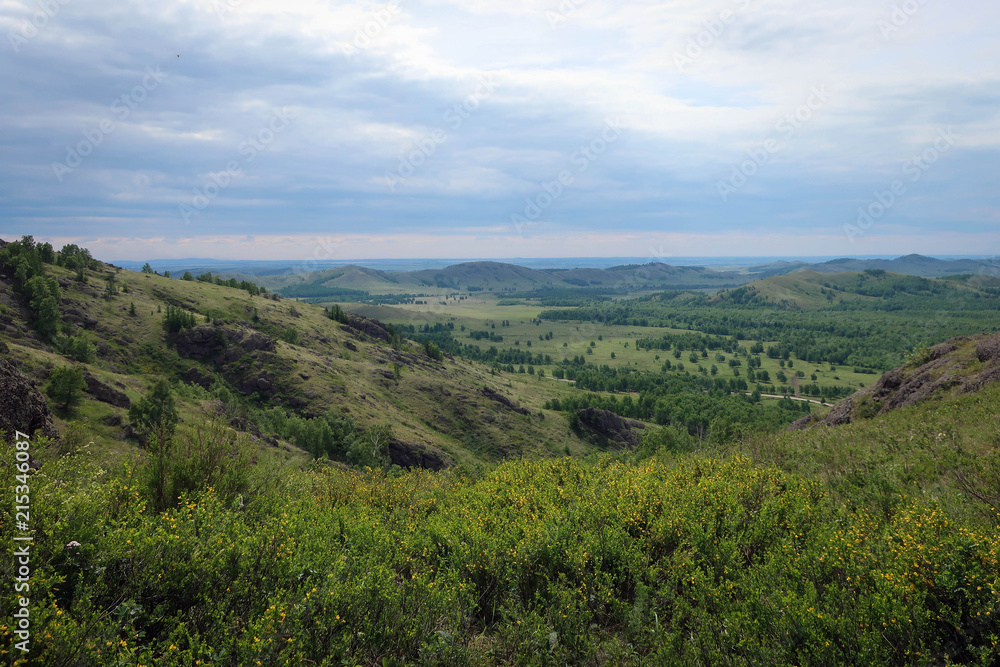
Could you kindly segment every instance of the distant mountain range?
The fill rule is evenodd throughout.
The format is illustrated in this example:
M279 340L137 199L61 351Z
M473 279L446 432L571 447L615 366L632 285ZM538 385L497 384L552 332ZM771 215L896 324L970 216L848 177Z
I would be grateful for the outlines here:
M748 268L748 272L759 278L786 274L802 270L810 270L823 273L860 272L867 270L878 269L909 275L932 278L963 274L981 274L987 276L1000 276L1000 258L986 259L939 259L916 254L912 254L892 259L863 259L841 258L818 263L794 262L780 262Z
M532 268L510 263L487 261L464 262L445 267L402 271L389 271L357 265L336 266L317 271L291 274L288 263L234 262L216 263L194 259L189 270L194 274L207 271L254 282L290 297L307 298L348 298L362 294L437 294L452 291L480 291L498 293L579 290L608 293L645 290L685 289L690 290L715 290L736 287L758 279L806 271L825 273L857 272L879 269L896 273L931 278L967 274L1000 277L1000 259L942 259L913 254L891 259L868 259L840 258L817 263L784 260L723 270L702 266L676 266L659 262L627 264L605 268ZM282 272L267 273L268 265ZM204 266L194 266L199 260Z
M662 289L722 289L746 283L747 277L735 272L717 271L702 267L677 267L659 263L626 265L608 268L536 269L498 262L479 261L458 264L444 268L403 272L390 272L355 266L347 266L294 276L251 276L257 283L290 297L350 296L351 291L379 294L433 294L456 291L480 291L498 293L513 293L561 290L587 290L603 292L619 292Z

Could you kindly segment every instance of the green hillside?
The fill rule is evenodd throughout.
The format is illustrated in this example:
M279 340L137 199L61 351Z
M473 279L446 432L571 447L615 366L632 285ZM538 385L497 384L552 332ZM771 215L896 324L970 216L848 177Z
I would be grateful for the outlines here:
M940 297L960 299L979 298L987 294L995 296L990 289L992 283L987 279L977 281L965 276L960 280L940 280L889 272L878 269L868 269L862 272L823 273L813 270L803 270L788 274L760 279L735 289L721 292L715 297L718 303L761 305L808 310L815 310L845 306L849 308L879 307L885 299L903 300L907 297L926 298Z
M135 401L160 377L173 378L185 423L217 412L234 424L260 436L273 435L300 450L314 451L317 446L306 433L294 437L277 425L284 413L318 423L329 416L349 419L360 433L391 424L390 446L383 452L402 466L413 460L426 460L437 466L495 460L504 456L549 455L585 451L586 445L567 429L564 420L541 409L546 399L570 388L547 386L544 391L524 378L500 378L485 367L454 358L431 359L422 347L391 336L379 323L351 316L345 324L329 318L323 308L204 282L172 279L149 273L130 272L94 261L81 271L46 263L44 273L61 287L58 316L63 333L45 337L31 325L32 313L14 289L19 284L12 272L0 277L0 300L8 354L28 375L45 382L55 367L74 365ZM80 405L64 417L79 422L83 438L97 437L100 443L121 443L127 429L126 409L108 404L85 392ZM193 325L173 334L164 330L164 318L171 307L192 315ZM87 341L94 353L78 362L61 353L71 340ZM105 291L112 276L118 293L106 298ZM494 397L510 398L510 408ZM111 449L122 452L122 444L112 444Z
M7 546L0 572L9 582L25 576L14 552L30 534L30 597L0 596L2 650L17 665L715 665L996 665L1000 658L1000 335L979 333L911 348L905 364L879 377L871 368L837 369L828 360L857 354L888 361L909 348L898 332L946 302L955 310L921 335L994 323L996 297L985 284L923 279L877 272L780 276L715 295L679 291L538 312L540 298L519 297L521 305L448 298L446 307L471 309L435 322L406 307L371 306L373 312L408 316L394 326L335 307L324 309L209 275L187 280L116 269L72 245L56 250L27 239L0 246L0 431L6 447L0 477L6 503L26 515L0 514L0 537ZM14 613L30 610L31 658L21 655ZM790 377L780 399L761 397L771 374ZM845 400L817 415L805 396L845 396Z

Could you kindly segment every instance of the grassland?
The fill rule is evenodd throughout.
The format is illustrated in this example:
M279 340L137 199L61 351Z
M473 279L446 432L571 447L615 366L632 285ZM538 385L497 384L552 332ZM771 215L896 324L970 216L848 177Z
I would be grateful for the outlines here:
M404 323L419 326L450 322L456 327L455 337L462 342L474 345L484 350L490 348L530 350L534 354L550 355L555 362L585 354L587 362L617 368L630 367L643 372L660 373L665 361L681 362L685 369L666 373L696 371L699 364L709 370L715 364L721 378L745 377L746 367L737 368L739 375L727 364L732 355L726 355L726 361L717 361L714 353L705 359L699 353L696 362L690 362L690 350L684 352L678 361L671 352L637 349L636 341L643 338L689 333L688 329L628 326L586 322L537 320L544 307L537 303L523 302L513 306L498 306L499 297L468 297L464 300L449 299L444 306L438 301L425 305L376 306L342 302L342 307L392 323ZM797 386L814 383L821 387L866 387L873 381L872 373L856 373L853 366L840 366L828 363L810 363L793 360L790 368L780 360L760 355L761 369L767 371L771 379L767 384ZM464 337L473 331L489 331L504 337L501 343ZM743 339L738 343L748 349L758 342L769 348L780 341ZM788 377L786 384L775 380L782 370ZM542 367L550 377L556 363ZM806 373L804 378L796 378L797 369ZM510 326L502 326L503 321L510 321Z

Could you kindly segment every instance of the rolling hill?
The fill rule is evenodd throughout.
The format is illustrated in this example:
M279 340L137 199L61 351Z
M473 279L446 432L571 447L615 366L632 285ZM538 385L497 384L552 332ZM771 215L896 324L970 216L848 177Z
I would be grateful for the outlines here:
M4 342L4 355L31 382L41 387L58 367L78 367L91 381L78 408L54 418L59 431L64 431L70 418L84 429L80 436L111 444L112 455L127 452L136 441L128 428L127 407L142 397L158 377L173 378L183 419L193 422L205 416L222 418L232 426L274 445L274 435L293 451L314 449L306 437L275 426L276 410L315 425L330 415L351 420L359 435L389 424L392 432L386 453L397 465L430 467L495 460L509 456L549 456L591 448L566 428L565 420L540 408L553 392L568 391L567 387L493 375L488 367L458 359L429 357L422 347L398 338L379 322L351 315L335 322L319 307L205 282L172 279L153 274L132 272L95 261L77 272L56 264L45 264L45 276L58 287L58 326L62 332L47 337L36 330L33 311L16 291L20 284L11 267L0 268L0 342ZM191 318L180 331L165 331L164 322L171 311ZM76 345L86 351L71 359Z
M902 300L908 297L949 297L959 299L994 296L988 280L961 280L925 278L869 268L861 272L849 271L828 273L807 269L754 281L734 289L722 291L713 297L713 303L724 304L728 303L779 307L789 309L815 310L836 307L849 303L859 306L884 307L886 299Z
M289 297L335 297L349 294L344 290L356 290L376 294L417 294L434 295L468 291L479 291L497 293L541 293L558 290L585 290L615 293L664 289L720 289L745 283L750 278L733 272L721 272L701 267L676 267L660 263L618 266L605 269L584 268L568 269L533 269L505 263L484 261L457 264L442 269L401 272L388 272L352 266L293 276L252 277L256 282Z
M915 254L911 254L893 259L863 259L843 258L817 263L794 262L790 263L779 263L750 268L749 272L765 278L770 275L781 275L801 271L813 271L823 273L863 272L867 270L882 270L907 275L931 278L938 278L958 274L975 274L987 276L1000 276L1000 263L995 259L941 259Z

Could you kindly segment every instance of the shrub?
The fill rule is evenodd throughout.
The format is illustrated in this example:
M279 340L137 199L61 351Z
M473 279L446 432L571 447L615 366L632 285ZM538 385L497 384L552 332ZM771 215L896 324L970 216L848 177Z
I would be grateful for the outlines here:
M83 368L76 366L66 366L53 369L50 375L46 390L47 395L55 401L64 410L68 410L80 400L85 383L83 377Z
M428 340L423 343L425 352L429 358L438 361L443 361L443 354L437 344Z
M55 344L56 349L62 354L76 361L84 363L93 363L96 359L96 347L91 342L89 337L84 331L76 336L61 336L56 339Z

